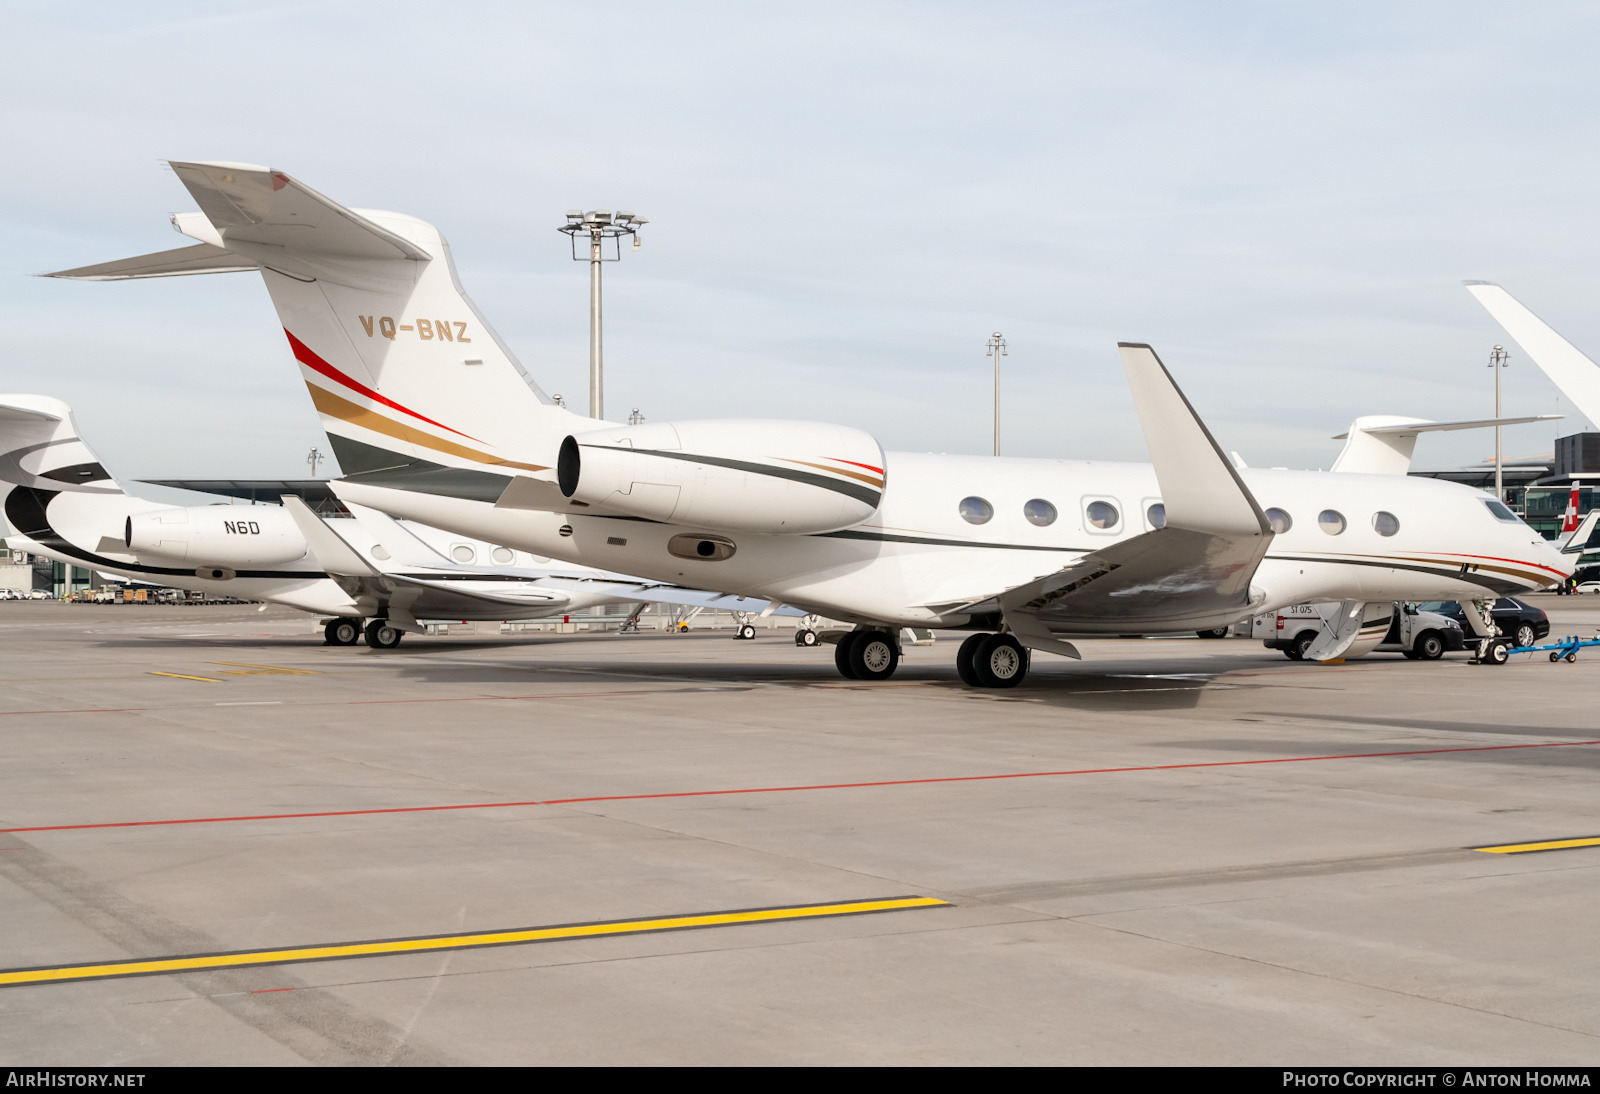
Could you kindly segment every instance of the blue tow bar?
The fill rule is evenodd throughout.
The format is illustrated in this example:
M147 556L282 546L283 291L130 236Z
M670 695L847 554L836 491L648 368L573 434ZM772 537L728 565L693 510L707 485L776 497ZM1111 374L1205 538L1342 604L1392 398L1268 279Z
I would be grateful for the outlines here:
M1491 646L1488 658L1480 658L1480 663L1493 664L1503 664L1514 654L1527 653L1548 652L1550 661L1554 663L1563 660L1571 664L1577 660L1577 651L1582 648L1600 646L1600 637L1585 639L1573 635L1555 642L1524 647L1511 646L1502 641Z

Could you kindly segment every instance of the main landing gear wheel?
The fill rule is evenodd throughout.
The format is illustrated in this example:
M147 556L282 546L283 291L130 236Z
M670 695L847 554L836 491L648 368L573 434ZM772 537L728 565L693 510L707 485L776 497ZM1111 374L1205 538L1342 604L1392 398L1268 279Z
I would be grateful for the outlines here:
M1025 677L1029 668L1027 650L1010 634L990 635L978 649L974 661L974 669L983 686L994 688L1009 688L1017 686Z
M374 649L394 649L400 644L403 634L400 630L391 626L385 619L374 619L367 626L365 630L365 642Z
M750 624L743 624L737 628L735 639L752 640L756 638L756 628Z
M836 645L835 660L838 671L847 679L857 679L852 663L851 652L856 641L862 636L864 632L852 631L842 636Z
M353 646L360 642L362 635L362 624L361 619L339 618L330 621L324 628L325 644L333 646Z
M977 633L966 638L959 648L956 657L956 667L961 680L970 687L979 687L984 686L976 671L975 664L978 649L991 635L984 633Z
M817 645L819 640L815 632L808 628L800 628L795 635L795 645L805 647L813 647Z
M854 678L862 680L884 680L893 675L898 665L900 654L892 635L881 631L861 632L850 648L849 658Z

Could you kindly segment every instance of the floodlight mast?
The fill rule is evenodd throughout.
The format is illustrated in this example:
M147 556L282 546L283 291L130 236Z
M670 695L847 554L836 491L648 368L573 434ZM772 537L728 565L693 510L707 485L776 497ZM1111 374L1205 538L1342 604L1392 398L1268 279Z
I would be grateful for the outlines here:
M994 332L985 347L987 352L993 356L994 366L994 425L993 454L997 457L1001 454L1000 439L1000 357L1008 354L1006 341L1000 332Z
M1495 384L1495 419L1501 418L1501 370L1508 365L1510 355L1502 345L1494 345L1490 356L1488 367L1494 370ZM1501 426L1496 424L1494 428L1495 436L1495 496L1497 501L1504 502L1505 498L1503 484Z
M649 221L628 211L595 210L591 211L567 210L567 223L557 230L569 235L573 260L590 262L590 352L589 417L603 419L602 289L601 263L621 261L620 238L625 235L631 237L633 251L640 248L640 228ZM579 257L577 240L581 234L588 240L588 255ZM608 239L612 242L615 254L609 257L604 254L604 244Z

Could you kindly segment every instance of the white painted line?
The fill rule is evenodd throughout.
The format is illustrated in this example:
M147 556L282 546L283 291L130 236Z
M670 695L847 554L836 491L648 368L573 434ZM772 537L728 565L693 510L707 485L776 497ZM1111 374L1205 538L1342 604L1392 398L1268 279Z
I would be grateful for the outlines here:
M254 702L224 702L213 704L220 706L262 705L281 705L281 701L256 701Z

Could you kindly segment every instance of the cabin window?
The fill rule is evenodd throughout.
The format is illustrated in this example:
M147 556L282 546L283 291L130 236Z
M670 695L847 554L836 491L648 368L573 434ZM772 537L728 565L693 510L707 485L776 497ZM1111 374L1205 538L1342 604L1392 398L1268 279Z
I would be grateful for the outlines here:
M1058 511L1052 503L1042 499L1032 499L1024 504L1024 514L1027 520L1035 526L1044 527L1052 524L1058 519Z
M513 551L504 547L495 547L492 553L493 558L496 563L507 565L513 561L514 557Z
M973 496L962 499L959 505L959 511L962 518L969 523L979 525L986 523L992 519L994 512L992 505L983 498Z
M1109 530L1115 527L1120 519L1120 515L1116 507L1110 503L1102 500L1098 500L1089 503L1085 509L1086 519L1092 527L1103 530Z
M1379 535L1387 537L1395 535L1400 527L1398 519L1391 513L1380 511L1373 516L1373 528Z
M1293 521L1290 515L1280 508L1273 507L1264 511L1272 533L1279 535L1287 533L1293 527Z
M1330 535L1340 535L1346 528L1347 524L1346 520L1342 514L1331 509L1322 511L1318 517L1319 527L1326 533Z
M465 544L458 544L453 547L451 553L451 557L459 563L469 563L473 562L475 555L474 549L470 546Z
M1166 513L1164 503L1157 502L1149 506L1146 512L1146 518L1151 527L1155 529L1164 528L1166 521Z
M1498 521L1511 523L1518 523L1519 519L1510 509L1501 502L1492 498L1490 499L1483 499L1486 506Z

